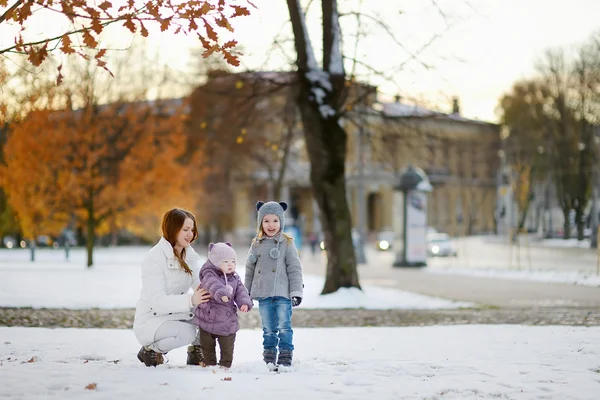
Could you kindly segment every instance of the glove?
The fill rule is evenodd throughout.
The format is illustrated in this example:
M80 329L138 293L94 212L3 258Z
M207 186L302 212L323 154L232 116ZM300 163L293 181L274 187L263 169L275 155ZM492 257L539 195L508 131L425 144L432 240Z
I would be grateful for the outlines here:
M302 298L300 297L295 296L291 298L292 302L292 306L295 307L300 305L302 301Z

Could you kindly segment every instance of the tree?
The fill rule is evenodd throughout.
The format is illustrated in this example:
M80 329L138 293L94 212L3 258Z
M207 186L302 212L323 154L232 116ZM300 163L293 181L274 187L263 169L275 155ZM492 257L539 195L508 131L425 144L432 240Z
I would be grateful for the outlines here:
M576 58L569 60L562 49L549 50L538 64L538 76L515 83L511 92L501 99L502 122L510 128L510 136L507 142L508 157L517 154L522 162L527 164L531 171L531 179L540 180L550 174L556 188L557 198L564 215L564 237L569 238L571 233L570 214L574 210L578 239L583 240L584 220L584 213L591 195L592 173L594 166L594 127L598 126L600 106L598 91L600 84L600 47L594 47L593 42L580 48Z
M295 86L290 86L290 79L295 78L293 73L275 73L245 72L234 74L220 70L210 71L207 83L196 88L190 97L190 117L188 123L188 158L201 150L203 155L191 163L205 172L201 180L195 179L202 191L211 193L203 197L202 210L212 216L205 227L206 233L216 228L217 234L226 228L231 219L231 189L237 183L251 180L255 183L264 182L269 198L277 198L281 189L288 158L292 152L291 147L296 129L296 118L295 99L292 95ZM267 171L267 176L256 174L256 170Z
M216 52L221 53L230 65L239 65L239 61L233 50L236 44L234 39L223 44L218 34L224 30L234 32L230 21L236 17L250 15L247 7L235 4L235 0L209 0L174 2L159 0L146 2L131 0L121 5L107 0L98 3L81 0L64 1L54 0L15 0L10 5L8 0L0 0L0 27L11 26L18 30L8 43L0 44L0 54L10 53L25 54L32 65L38 66L53 52L68 54L77 54L86 59L90 58L89 52L83 52L81 48L95 50L93 57L100 67L106 68L106 63L103 59L107 49L100 46L100 36L108 26L117 24L134 34L138 33L145 37L149 36L153 25L158 26L161 32L169 30L179 33L197 35L202 44L205 57ZM30 32L36 18L57 18L55 26L69 25L58 34L42 37L31 36ZM62 79L59 70L59 81ZM246 4L253 4L248 0Z
M161 84L152 81L153 70L145 65L138 70L128 57L136 54L131 52L117 65L118 75L113 79L90 63L71 66L70 79L54 90L52 98L44 91L45 102L34 102L43 105L12 125L12 131L5 147L6 167L3 173L6 177L5 187L11 204L19 215L24 231L32 238L40 232L53 233L65 227L67 221L74 218L83 226L86 233L88 266L93 266L93 251L96 235L131 226L135 216L144 213L154 215L164 213L163 199L180 199L185 175L176 161L183 151L183 123L182 114L186 104L180 100L159 100L151 102L144 100L147 90Z
M347 135L340 123L340 114L346 94L346 78L341 49L341 31L339 23L337 0L321 0L322 17L323 45L322 66L318 66L305 21L305 16L299 0L287 0L294 36L294 42L297 55L297 71L299 83L298 104L303 125L306 144L311 166L310 176L314 197L319 208L328 253L326 279L322 294L335 292L341 287L360 287L357 274L356 261L351 235L351 217L346 196L345 169L345 160Z

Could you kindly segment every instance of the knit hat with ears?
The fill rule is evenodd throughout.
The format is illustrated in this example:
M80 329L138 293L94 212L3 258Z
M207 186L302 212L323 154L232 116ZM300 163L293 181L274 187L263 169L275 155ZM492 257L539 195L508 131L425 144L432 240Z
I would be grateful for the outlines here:
M280 202L270 201L266 203L262 201L258 201L256 204L256 208L258 213L257 218L257 232L260 232L262 228L262 222L265 215L275 215L279 218L280 224L280 230L283 231L285 226L285 221L284 212L287 210L288 206L286 202ZM280 242L277 242L277 247L270 250L270 254L271 258L276 259L280 256L279 246ZM255 254L252 251L249 255L249 260L252 262L256 262L257 258Z
M214 266L219 267L223 261L231 259L236 260L236 255L235 251L232 247L231 243L227 242L220 242L216 243L210 243L209 248L208 259Z
M236 253L232 247L231 243L227 242L223 243L219 242L217 243L209 243L209 249L208 258L211 263L218 268L220 268L220 266L223 261L233 259L235 262L236 258ZM228 284L227 279L226 273L223 271L224 278L225 282L225 289L227 290L228 296L231 296L233 292L232 286Z

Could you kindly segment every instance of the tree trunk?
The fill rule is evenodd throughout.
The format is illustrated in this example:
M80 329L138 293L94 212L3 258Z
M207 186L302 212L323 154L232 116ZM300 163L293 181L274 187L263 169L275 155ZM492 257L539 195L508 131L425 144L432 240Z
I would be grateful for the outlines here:
M322 0L323 42L323 68L318 67L299 0L287 0L293 30L297 60L299 84L298 104L300 111L311 169L310 173L313 195L319 208L321 224L323 229L327 256L326 280L322 294L332 293L341 287L359 287L356 259L351 234L351 217L346 197L345 174L345 164L347 135L339 123L340 117L339 110L345 94L345 76L341 54L341 34L339 26L336 0Z
M341 287L355 287L360 288L356 266L356 259L351 234L352 223L346 196L345 175L345 152L347 135L336 119L322 120L319 110L309 103L308 98L303 97L300 101L300 107L305 133L308 154L310 158L311 170L310 176L312 185L313 194L319 208L321 224L324 232L325 246L327 253L327 265L326 280L322 294L332 293Z
M584 210L582 206L578 205L575 210L575 215L577 231L577 237L578 241L582 241L584 238L585 221L584 218Z
M562 208L564 218L563 229L563 237L565 240L570 239L570 225L569 216L570 208L566 207Z
M93 266L93 251L95 240L95 228L96 224L94 212L94 205L91 195L90 198L87 209L88 214L86 223L87 232L86 230L87 238L86 242L87 258L87 267L90 268Z

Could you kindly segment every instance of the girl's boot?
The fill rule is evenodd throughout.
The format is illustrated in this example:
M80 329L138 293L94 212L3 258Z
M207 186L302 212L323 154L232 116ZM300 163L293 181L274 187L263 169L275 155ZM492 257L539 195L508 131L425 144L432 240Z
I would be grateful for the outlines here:
M279 353L279 356L277 361L277 365L283 366L287 366L287 367L291 366L292 362L292 357L293 353L292 350L285 349L281 349Z
M264 349L263 354L263 359L266 364L271 364L275 365L276 361L277 351L273 349Z

